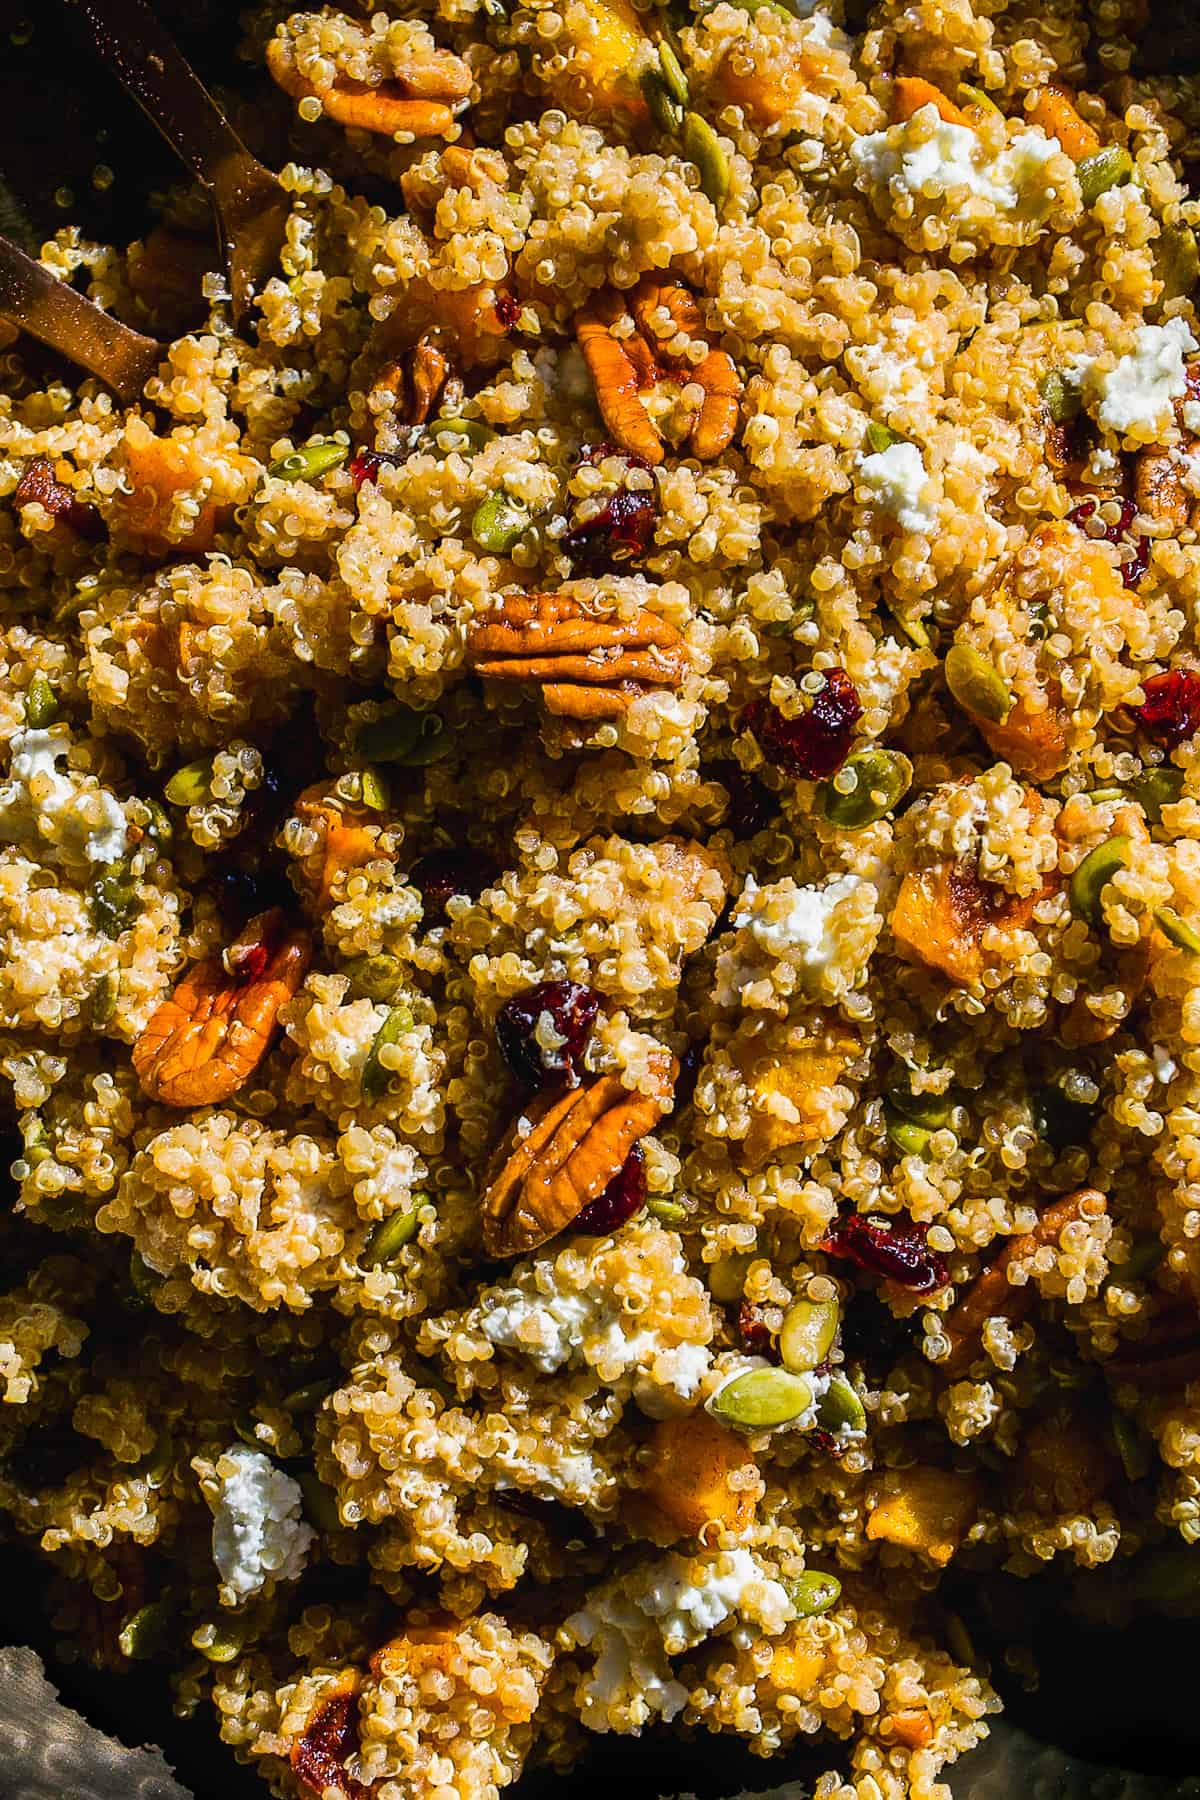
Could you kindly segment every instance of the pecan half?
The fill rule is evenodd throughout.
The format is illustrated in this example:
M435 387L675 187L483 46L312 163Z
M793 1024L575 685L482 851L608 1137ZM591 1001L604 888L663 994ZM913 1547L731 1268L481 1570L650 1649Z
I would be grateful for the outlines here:
M658 1060L652 1094L627 1089L616 1074L605 1074L578 1088L537 1097L516 1119L495 1152L483 1197L483 1247L489 1256L522 1256L567 1228L619 1173L634 1146L651 1130L670 1107L678 1065L665 1051Z
M268 1052L281 1006L297 992L312 957L309 932L289 929L282 909L275 908L252 921L224 958L215 955L194 965L153 1015L132 1049L133 1064L144 1092L152 1099L181 1108L219 1104L241 1088ZM226 959L236 972L227 973Z
M554 714L584 721L622 717L634 699L651 690L677 685L689 666L682 639L672 625L643 607L630 620L594 611L582 601L563 594L512 594L505 598L499 611L473 623L468 634L468 652L475 671L487 679L539 683L545 708Z
M278 36L267 45L266 59L268 71L278 86L293 99L318 98L327 117L337 124L391 137L400 132L416 137L445 135L453 128L455 115L471 92L472 78L468 65L453 52L437 49L410 58L396 66L390 78L373 85L340 74L325 88L317 88L294 62L292 47Z
M963 1373L979 1350L981 1333L988 1318L1002 1316L1015 1325L1028 1314L1038 1294L1032 1281L1020 1286L1009 1283L1007 1272L1012 1262L1030 1257L1039 1247L1057 1242L1066 1226L1078 1220L1098 1218L1106 1209L1105 1195L1093 1188L1082 1188L1057 1200L1045 1208L1032 1231L1009 1241L990 1265L981 1272L943 1322L952 1347L949 1358L940 1366L953 1377Z

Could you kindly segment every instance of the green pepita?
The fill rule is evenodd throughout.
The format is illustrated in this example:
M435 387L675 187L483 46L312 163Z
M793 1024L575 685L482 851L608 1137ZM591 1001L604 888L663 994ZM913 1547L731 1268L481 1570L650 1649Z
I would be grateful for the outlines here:
M131 1660L148 1660L162 1654L167 1648L169 1637L168 1629L174 1610L168 1602L160 1599L143 1606L127 1619L118 1633L118 1644L121 1654Z
M1085 796L1092 805L1098 805L1121 802L1125 797L1124 789L1118 787L1106 787L1088 791Z
M420 1214L429 1201L428 1193L418 1192L412 1195L409 1207L394 1213L374 1226L369 1234L360 1257L361 1265L368 1267L387 1266L415 1239L420 1228Z
M453 740L439 714L402 705L360 728L356 737L356 753L369 763L399 763L411 766L420 766L437 760L452 748Z
M1200 244L1193 228L1185 223L1165 226L1158 242L1156 260L1158 272L1163 283L1163 301L1190 295L1200 279Z
M690 1209L680 1202L661 1196L654 1196L646 1201L646 1211L665 1225L672 1228L677 1228L686 1224L692 1216Z
M447 417L436 419L427 429L432 447L438 455L447 455L454 452L474 452L482 449L495 438L495 432L484 420L471 418Z
M1144 1435L1126 1414L1118 1411L1113 1413L1111 1423L1114 1442L1126 1477L1131 1481L1139 1481L1149 1473L1152 1466L1152 1457L1149 1443Z
M376 811L386 811L390 803L390 792L385 778L376 769L368 768L348 772L340 776L335 784L334 792L338 798L352 805L363 806Z
M1182 794L1184 779L1183 771L1172 765L1159 765L1148 769L1131 785L1131 795L1142 807L1148 821L1156 825L1160 823L1163 806L1177 804Z
M687 77L674 48L668 40L662 38L658 45L658 53L663 82L670 97L682 108L687 108L690 96Z
M477 545L488 554L507 554L517 543L532 523L532 516L527 508L513 499L502 489L488 496L476 509L471 519L471 533Z
M808 1373L827 1358L837 1335L842 1313L836 1297L818 1302L806 1298L795 1301L785 1315L778 1343L779 1353L785 1368L794 1373Z
M726 1424L750 1430L769 1429L791 1423L809 1410L814 1398L811 1383L802 1375L775 1366L749 1370L725 1383L710 1400L709 1407L714 1416Z
M731 170L728 157L717 133L708 121L693 110L685 114L682 130L682 151L687 160L693 163L699 172L701 190L719 213L727 200L731 182Z
M296 1477L303 1499L304 1512L311 1523L320 1531L333 1531L339 1529L341 1523L336 1494L312 1472L304 1471Z
M1154 909L1153 917L1159 929L1172 945L1193 955L1200 955L1200 932L1171 907L1161 906Z
M363 1100L369 1103L379 1098L386 1091L391 1073L382 1060L382 1052L387 1047L393 1045L411 1029L414 1023L412 1011L406 1006L396 1005L390 1008L387 1016L377 1032L363 1066L360 1081L360 1089Z
M865 443L870 453L879 454L903 441L901 436L884 423L877 421L872 421L866 426Z
M708 1268L707 1279L710 1292L715 1300L722 1304L735 1304L743 1298L746 1275L754 1258L754 1252L732 1252L716 1260Z
M137 886L126 861L113 866L107 873L97 878L89 887L89 910L95 929L114 941L131 925L137 913Z
M34 675L25 692L24 709L25 724L31 729L42 730L53 724L59 715L59 705L52 686L44 676Z
M160 1278L151 1270L138 1251L134 1250L130 1252L129 1265L129 1278L131 1286L138 1297L143 1300L148 1300L156 1292Z
M962 104L977 107L998 115L1001 110L990 96L983 90L976 86L963 82L958 85L958 98Z
M337 1389L338 1381L336 1377L325 1376L311 1380L284 1397L282 1404L285 1410L294 1415L306 1415L318 1411L326 1398Z
M1066 424L1078 416L1082 403L1079 389L1062 369L1049 370L1042 378L1039 387L1043 406L1051 421L1057 424Z
M683 125L684 109L672 96L659 68L651 67L644 71L640 80L641 94L658 129L670 136L676 135Z
M1110 145L1081 161L1076 168L1084 206L1091 207L1101 195L1116 186L1126 184L1134 174L1133 158L1124 146Z
M950 648L944 660L944 674L948 689L958 704L977 717L996 723L1003 723L1013 706L1013 698L1000 674L990 661L968 644L958 642Z
M119 993L119 977L117 973L110 971L99 977L91 997L91 1023L97 1030L106 1027L112 1020L115 1015Z
M213 757L205 757L183 766L172 775L164 789L164 796L170 804L180 807L188 807L201 802L208 796L213 770Z
M191 1637L192 1646L209 1662L223 1664L235 1660L243 1651L245 1644L245 1634L231 1621L223 1619L219 1621L209 1621L197 1627Z
M819 1616L830 1610L841 1595L841 1583L836 1576L814 1570L807 1570L799 1576L783 1578L781 1582L794 1609L796 1617L801 1619Z
M1093 926L1099 922L1101 897L1104 889L1112 879L1127 863L1131 845L1130 837L1119 834L1100 844L1087 854L1071 876L1069 888L1071 910Z
M889 814L908 791L913 779L913 765L904 754L879 747L869 747L850 755L836 776L821 783L817 791L817 804L829 823L847 830L862 829Z
M285 480L314 480L345 462L349 458L350 450L347 444L335 441L325 441L312 444L277 459L268 466L267 473L269 477Z
M931 1131L950 1126L955 1100L951 1093L930 1091L914 1092L906 1072L899 1072L889 1080L885 1091L888 1102L906 1118Z
M889 1141L904 1155L914 1155L928 1160L932 1130L919 1124L897 1112L895 1108L885 1103L883 1110L883 1121Z
M1166 1254L1166 1246L1158 1235L1145 1235L1135 1239L1129 1256L1124 1263L1114 1267L1114 1276L1120 1280L1140 1280L1157 1268Z
M357 997L365 997L377 1002L390 1002L403 984L405 972L403 964L395 957L385 954L357 957L346 965L345 973L350 983L350 992Z
M832 1433L846 1431L857 1434L865 1431L867 1420L866 1412L860 1397L848 1379L840 1374L834 1374L825 1393L818 1402L817 1421L821 1428Z
M931 633L923 620L908 618L893 609L889 609L892 618L904 637L918 650L929 650L932 646L933 641Z
M174 829L169 816L165 809L158 801L151 799L143 799L142 804L146 809L149 816L145 828L145 835L152 842L162 848L169 846L173 839Z

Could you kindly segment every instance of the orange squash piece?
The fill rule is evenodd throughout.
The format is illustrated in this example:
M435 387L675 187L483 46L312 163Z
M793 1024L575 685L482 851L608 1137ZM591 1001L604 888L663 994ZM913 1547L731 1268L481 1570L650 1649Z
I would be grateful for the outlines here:
M858 1055L861 1045L858 1034L835 1013L820 1012L804 1027L793 1027L782 1034L770 1031L732 1048L731 1053L752 1094L753 1120L742 1147L742 1158L749 1167L757 1168L788 1147L816 1142L823 1139L828 1090L840 1081L848 1064ZM781 1110L773 1110L770 1102L777 1097L790 1105Z
M743 1439L711 1417L703 1409L688 1415L657 1422L651 1442L651 1459L642 1492L681 1536L696 1536L710 1521L735 1532L745 1531L752 1523L757 1505L752 1490L730 1488L729 1477L753 1462Z
M956 1552L975 1513L977 1501L975 1485L970 1477L928 1466L917 1466L893 1473L890 1490L869 1513L865 1534L869 1540L882 1541L923 1554L938 1567L945 1566Z
M895 122L909 121L923 106L930 104L935 106L941 119L948 123L969 127L970 122L964 110L951 100L937 87L923 78L902 76L894 80L892 97L892 115Z
M1070 91L1064 84L1053 82L1035 92L1032 105L1027 109L1027 117L1049 136L1057 138L1068 156L1077 163L1096 153L1103 146L1098 133L1079 114Z

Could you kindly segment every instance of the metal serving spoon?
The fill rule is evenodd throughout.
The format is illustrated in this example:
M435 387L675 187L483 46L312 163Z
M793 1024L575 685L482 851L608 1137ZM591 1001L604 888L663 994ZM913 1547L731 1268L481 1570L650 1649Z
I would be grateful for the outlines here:
M33 336L101 379L127 404L139 398L149 377L154 374L164 351L160 343L128 326L49 273L7 237L0 236L0 316L7 317Z
M235 319L243 318L255 293L276 266L289 210L289 199L279 182L248 150L145 0L64 0L86 25L93 47L208 192L216 216L229 276Z

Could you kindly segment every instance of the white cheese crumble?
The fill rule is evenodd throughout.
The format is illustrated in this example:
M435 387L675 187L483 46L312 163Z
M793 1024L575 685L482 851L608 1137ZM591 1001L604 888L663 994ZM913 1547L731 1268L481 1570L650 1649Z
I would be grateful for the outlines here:
M1134 348L1108 371L1097 375L1093 359L1077 358L1068 371L1078 383L1099 424L1112 432L1133 435L1143 442L1155 442L1172 423L1173 403L1187 392L1185 357L1199 347L1183 319L1172 318L1164 325L1141 325L1134 332Z
M59 771L56 763L68 753L69 741L61 728L18 731L11 740L10 777L0 785L0 839L62 850L72 857L97 864L114 862L124 854L127 841L125 814L114 796L89 778Z
M731 923L737 927L747 927L756 943L774 957L786 955L805 969L817 971L827 968L837 956L837 943L829 925L837 905L857 890L860 878L845 874L823 886L798 887L783 881L760 888L751 873L742 891Z
M569 1366L595 1368L607 1383L619 1383L631 1377L634 1396L642 1410L656 1417L675 1411L694 1398L711 1362L709 1348L701 1343L672 1344L652 1325L643 1324L622 1310L619 1299L600 1285L577 1291L555 1286L553 1265L545 1262L524 1269L514 1282L488 1290L481 1300L479 1329L493 1346L522 1353L544 1375Z
M862 183L929 198L963 193L986 200L1003 211L1034 219L1044 217L1058 190L1045 177L1045 165L1062 151L1058 140L1033 131L1020 133L998 153L990 153L971 128L939 119L932 104L917 111L912 118L882 131L861 136L851 145L850 155Z
M929 479L919 447L909 442L900 442L861 458L858 465L858 481L870 499L894 516L905 530L915 533L927 533L933 529L937 516L934 509L923 503L922 497Z
M217 1471L220 1487L214 1510L212 1553L229 1604L236 1604L261 1590L269 1579L293 1581L302 1573L315 1532L301 1517L302 1497L300 1486L261 1452L240 1444L229 1447L218 1460Z
M751 1551L739 1548L716 1556L688 1558L673 1554L644 1570L632 1581L627 1578L591 1595L586 1606L565 1621L561 1637L568 1647L584 1646L596 1651L596 1662L581 1683L577 1696L585 1726L598 1731L635 1729L656 1715L670 1721L682 1710L687 1698L687 1688L673 1678L667 1658L685 1652L726 1624L752 1625L769 1635L779 1635L796 1614L784 1587L770 1576Z

